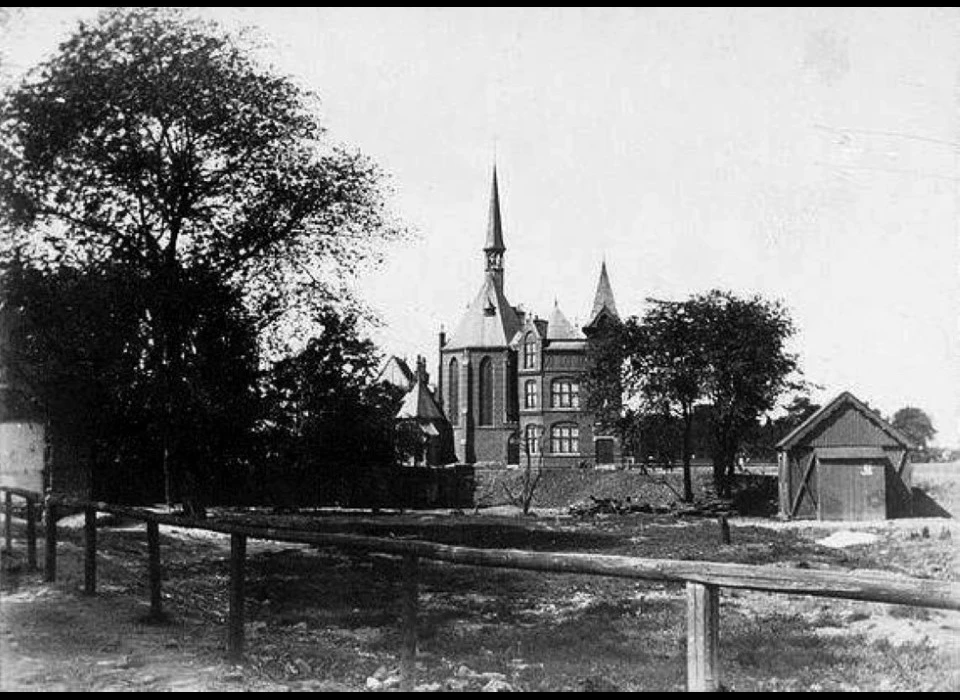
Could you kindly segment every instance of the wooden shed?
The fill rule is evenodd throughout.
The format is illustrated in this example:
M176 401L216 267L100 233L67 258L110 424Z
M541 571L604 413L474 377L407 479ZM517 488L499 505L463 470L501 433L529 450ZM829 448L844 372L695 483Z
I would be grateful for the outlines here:
M916 448L913 442L849 392L844 392L812 415L778 443L779 509L781 517L827 520L878 520L909 515L911 511L911 496L909 451Z

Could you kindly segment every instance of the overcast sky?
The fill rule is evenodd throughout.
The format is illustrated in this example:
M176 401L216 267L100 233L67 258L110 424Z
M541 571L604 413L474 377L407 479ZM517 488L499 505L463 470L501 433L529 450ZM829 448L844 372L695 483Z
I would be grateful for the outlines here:
M813 397L824 402L846 389L888 415L907 404L921 407L933 417L939 444L960 445L960 261L958 253L958 87L960 83L960 10L924 8L612 9L278 8L204 8L229 25L254 25L271 44L270 61L323 96L323 119L332 137L365 151L390 174L396 214L419 232L419 239L391 251L387 265L357 280L362 295L385 322L375 336L385 351L405 356L426 355L435 375L438 329L452 329L482 282L484 238L492 163L496 152L504 226L507 298L546 318L556 299L570 320L586 321L602 259L606 261L621 315L641 314L647 297L678 299L716 287L783 300L799 328L795 346L808 379L824 387ZM0 41L8 74L27 67L56 46L78 17L93 17L96 8L23 8L8 10Z

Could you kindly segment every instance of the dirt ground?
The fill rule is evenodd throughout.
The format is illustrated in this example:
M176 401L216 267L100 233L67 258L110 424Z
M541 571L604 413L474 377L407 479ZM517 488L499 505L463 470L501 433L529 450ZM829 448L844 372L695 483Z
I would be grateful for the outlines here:
M26 568L23 522L15 518L12 551L3 552L0 587L0 689L4 691L381 691L397 689L400 642L400 564L392 557L341 552L328 548L253 540L248 543L245 653L241 664L228 663L225 651L230 538L220 534L161 526L165 623L150 623L144 526L130 522L104 524L98 531L98 593L83 595L82 520L74 516L59 520L58 577L54 584ZM685 604L682 586L587 576L546 574L421 562L418 624L417 689L423 691L681 691L685 689ZM523 517L509 506L469 512L386 513L344 516L321 514L270 516L266 513L218 513L223 518L267 519L280 526L345 528L360 533L429 539L472 546L591 552L847 570L876 570L960 582L960 525L955 518L917 518L868 523L781 522L770 518L731 518L731 544L720 544L717 520L657 513L572 517L567 510L540 508L533 517ZM724 687L734 691L960 690L960 613L902 606L725 590L721 594L721 670ZM932 474L919 482L948 512L960 512L960 483Z

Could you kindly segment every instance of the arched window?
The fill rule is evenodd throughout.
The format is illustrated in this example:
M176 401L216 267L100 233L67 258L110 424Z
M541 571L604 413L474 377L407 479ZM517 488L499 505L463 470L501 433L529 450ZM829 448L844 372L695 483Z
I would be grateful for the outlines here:
M459 421L459 363L454 357L449 363L448 400L448 416L449 420L452 425L458 425Z
M525 335L523 346L523 369L532 369L536 367L536 340L535 336L531 331Z
M528 424L524 431L524 438L527 454L536 455L540 453L540 441L542 433L542 426L535 424Z
M538 404L538 388L536 380L531 379L526 381L524 384L524 408L529 409L537 408Z
M494 391L493 374L493 366L489 357L484 357L481 361L479 367L479 402L478 425L485 426L493 425L493 395Z
M551 405L555 408L579 408L579 382L569 379L555 379L551 385Z
M579 453L579 425L570 423L559 423L551 426L550 439L550 448L552 453L557 454L574 454Z

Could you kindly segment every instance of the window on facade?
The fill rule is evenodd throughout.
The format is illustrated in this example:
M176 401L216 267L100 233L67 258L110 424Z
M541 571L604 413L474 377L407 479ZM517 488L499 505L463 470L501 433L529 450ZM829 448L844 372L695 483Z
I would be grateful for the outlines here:
M524 408L531 409L536 408L538 404L538 393L536 380L527 380L524 385Z
M551 427L550 440L551 452L557 454L562 454L579 453L579 427L575 424L556 424Z
M568 379L557 379L552 382L551 389L551 396L552 406L556 408L579 408L579 383Z
M536 367L536 339L533 333L528 333L525 337L523 345L523 369L531 369Z
M448 401L448 417L452 425L458 425L459 421L459 368L457 360L454 358L449 362Z
M490 358L486 357L480 362L478 379L479 385L479 402L478 425L485 426L493 425L493 367Z
M541 426L534 424L530 424L526 426L524 433L524 437L527 453L531 455L535 455L540 453L540 439L542 434L542 430Z

